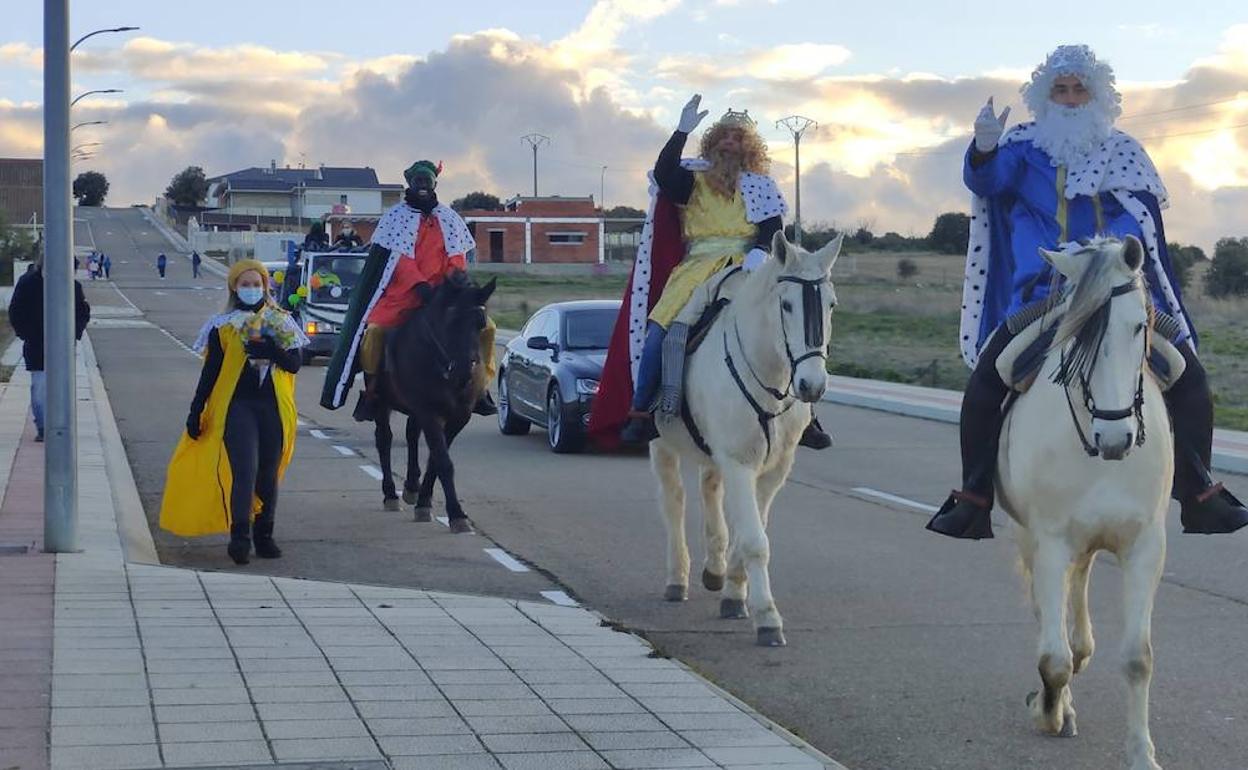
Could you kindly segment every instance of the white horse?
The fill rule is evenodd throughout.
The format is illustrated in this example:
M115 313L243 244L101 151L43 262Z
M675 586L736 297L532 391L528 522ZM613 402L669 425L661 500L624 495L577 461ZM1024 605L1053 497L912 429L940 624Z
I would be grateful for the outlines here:
M682 458L700 467L706 548L702 583L711 591L727 589L719 611L723 618L744 618L753 613L758 645L784 646L782 619L773 601L768 570L770 551L766 528L772 501L789 474L800 437L810 418L810 409L803 404L817 402L826 390L826 348L835 293L829 274L840 250L840 236L813 254L789 243L779 232L771 244L774 258L755 271L736 277L731 299L685 367L685 395L688 413L703 446L681 419L658 420L659 437L650 444L652 468L660 484L661 509L668 532L666 599L677 602L687 597L690 561L685 532L685 493L680 468ZM682 318L701 305L696 297Z
M1124 583L1125 630L1123 648L1128 704L1127 752L1130 770L1159 770L1149 729L1148 696L1152 672L1151 619L1154 595L1162 573L1166 547L1164 522L1173 478L1173 442L1161 391L1145 362L1151 333L1147 292L1140 272L1146 255L1140 241L1129 236L1125 240L1099 239L1073 253L1044 252L1044 257L1073 284L1055 341L1034 385L1017 400L1002 429L996 484L1001 505L1020 526L1019 548L1040 627L1039 670L1044 689L1027 697L1029 710L1042 732L1068 737L1077 733L1069 681L1086 667L1095 649L1087 598L1090 568L1098 551L1112 551L1121 565ZM1073 612L1073 641L1068 635L1068 601Z

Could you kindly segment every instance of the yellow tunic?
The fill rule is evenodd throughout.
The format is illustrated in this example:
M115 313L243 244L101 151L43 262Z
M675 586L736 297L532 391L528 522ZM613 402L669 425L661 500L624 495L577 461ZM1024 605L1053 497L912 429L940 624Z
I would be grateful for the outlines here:
M756 229L746 218L745 206L739 188L730 199L714 191L701 173L695 173L694 186L688 202L682 209L682 229L689 252L670 275L658 302L648 318L666 328L678 316L696 289L713 275L731 265L740 264Z
M195 441L184 431L169 463L160 514L160 526L174 535L192 537L229 532L231 519L229 507L232 474L223 439L227 412L246 359L243 342L236 328L227 324L217 328L224 354L220 372L202 413L202 433ZM296 425L294 390L295 375L272 365L268 376L272 377L283 434L283 444L277 475L280 482L293 454ZM253 495L251 515L258 513L261 506L259 499Z

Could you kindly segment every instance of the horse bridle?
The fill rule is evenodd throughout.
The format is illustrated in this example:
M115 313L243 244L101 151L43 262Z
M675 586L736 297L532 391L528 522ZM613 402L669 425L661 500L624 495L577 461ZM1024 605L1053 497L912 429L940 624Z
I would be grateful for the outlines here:
M794 276L781 276L776 283L797 283L803 286L803 316L805 339L808 351L800 356L794 356L783 318L784 312L783 299L780 300L781 328L790 371L783 391L767 385L759 376L746 356L738 322L734 319L734 332L742 360L755 383L782 406L776 411L767 411L749 390L734 361L729 348L727 330L723 334L725 363L737 387L754 412L765 437L768 456L772 446L770 424L773 420L787 412L799 400L793 393L793 383L797 367L805 361L816 357L825 360L827 356L822 314L822 286L827 282L827 278L807 279Z
M420 313L420 325L421 331L433 348L435 361L438 367L438 373L442 380L449 380L451 372L454 367L454 361L446 349L442 341L430 323L427 314ZM485 305L477 305L474 309L485 312Z
M1134 416L1137 423L1135 446L1143 446L1146 438L1142 407L1144 402L1143 389L1144 371L1146 366L1150 343L1146 335L1143 355L1138 374L1136 391L1132 405L1118 409L1101 409L1097 407L1090 386L1090 380L1098 359L1106 329L1100 329L1089 367L1077 375L1085 407L1093 419L1112 421L1127 419ZM1064 383L1063 389L1072 421L1085 452L1090 457L1097 457L1100 453L1099 448L1089 441L1076 414L1071 396L1069 383ZM1114 287L1105 303L1110 303L1113 299L1139 289L1135 280ZM1065 350L1061 355L1061 362L1064 369L1066 363Z

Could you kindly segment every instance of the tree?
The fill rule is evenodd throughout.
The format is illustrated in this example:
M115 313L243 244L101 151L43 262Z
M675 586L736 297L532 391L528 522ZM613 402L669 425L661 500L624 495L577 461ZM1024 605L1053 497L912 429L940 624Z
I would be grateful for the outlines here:
M1248 296L1248 238L1223 238L1217 242L1212 263L1205 277L1206 291L1210 296L1219 297Z
M453 201L450 205L455 211L474 210L499 211L503 210L503 204L497 196L480 191L475 191Z
M0 285L11 285L16 277L13 273L13 264L15 259L31 259L32 253L33 240L25 229L11 226L7 221L2 211L0 213Z
M102 205L104 199L109 189L109 183L104 175L95 171L87 171L78 175L72 186L72 194L81 206L97 207Z
M1177 280L1181 288L1186 288L1190 285L1192 267L1196 264L1207 260L1205 253L1197 246L1184 246L1178 243L1169 243L1167 247Z
M939 215L936 219L927 240L930 248L942 253L953 254L966 253L969 239L970 219L968 215L958 212L947 212Z
M604 211L604 218L629 219L644 219L645 215L645 211L633 207L620 205Z
M207 197L208 189L208 183L202 168L198 166L189 166L174 176L165 192L165 197L176 205L189 208L198 206Z

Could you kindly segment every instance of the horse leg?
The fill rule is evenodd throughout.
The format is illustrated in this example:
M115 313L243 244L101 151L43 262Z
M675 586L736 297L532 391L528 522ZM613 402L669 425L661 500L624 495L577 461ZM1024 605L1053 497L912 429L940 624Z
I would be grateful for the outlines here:
M392 472L391 454L393 435L390 424L390 409L379 400L375 413L375 443L378 453L382 474L383 508L388 511L396 511L400 509Z
M770 509L776 495L789 475L794 460L795 452L790 450L777 464L760 475L756 483L757 502L762 524L765 530L769 523Z
M685 532L685 493L680 472L680 455L666 446L659 440L654 440L649 445L652 470L659 484L660 510L667 532L666 584L664 594L665 601L685 601L688 595L688 580L690 561Z
M420 432L419 423L413 418L409 416L406 420L407 468L402 496L403 502L410 505L416 503L416 491L420 482L419 446Z
M758 506L755 472L748 467L725 460L721 465L725 488L725 508L729 529L732 534L731 559L741 563L750 587L746 602L754 618L758 644L762 646L782 646L786 643L782 632L783 621L772 596L768 568L770 554L769 542Z
M726 569L726 556L728 536L723 510L723 484L717 470L712 467L703 467L701 474L701 486L704 532L706 553L702 578L703 585L708 590L717 592L723 588Z
M1083 673L1094 653L1095 646L1088 602L1088 589L1091 569L1097 553L1093 552L1085 555L1076 561L1072 577L1071 594L1071 606L1074 616L1072 638L1073 670L1075 674Z
M1075 715L1069 685L1073 672L1073 662L1067 628L1067 611L1071 555L1067 546L1047 537L1040 542L1033 560L1032 593L1040 628L1040 638L1038 647L1039 671L1043 686L1042 692L1032 692L1027 699L1029 709L1039 729L1049 734L1069 738L1076 734Z
M450 456L445 421L435 417L427 420L421 426L426 438L426 442L430 451L429 464L429 472L435 474L441 485L444 496L449 526L454 533L469 533L473 530L467 521L467 517L458 498L455 483L453 462Z
M1153 656L1151 642L1151 617L1155 593L1163 568L1166 546L1164 530L1159 523L1150 530L1143 533L1123 560L1125 626L1123 639L1124 673L1127 685L1128 736L1126 746L1130 770L1159 770L1149 727L1149 692L1153 667Z

